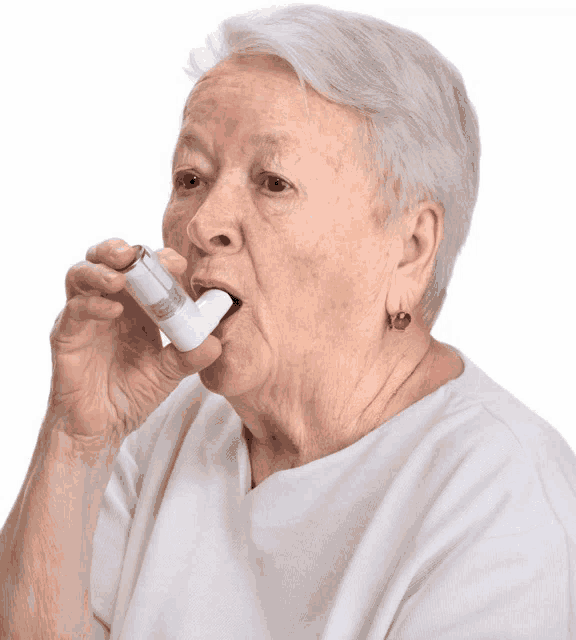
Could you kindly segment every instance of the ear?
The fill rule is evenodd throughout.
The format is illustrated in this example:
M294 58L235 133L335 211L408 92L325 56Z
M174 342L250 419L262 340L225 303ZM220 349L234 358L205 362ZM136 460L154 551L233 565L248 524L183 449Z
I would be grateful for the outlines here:
M393 317L401 311L414 314L419 303L433 274L435 257L443 237L444 229L444 208L442 204L427 200L422 202L405 214L398 224L394 245L395 249L395 265L387 300L387 311Z

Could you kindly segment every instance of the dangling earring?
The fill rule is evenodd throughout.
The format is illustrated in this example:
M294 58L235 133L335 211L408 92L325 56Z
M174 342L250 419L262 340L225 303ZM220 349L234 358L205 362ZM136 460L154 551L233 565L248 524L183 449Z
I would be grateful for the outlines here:
M391 316L388 316L388 324L389 328L399 331L404 331L409 325L411 321L411 317L409 313L401 312L397 313L392 321Z

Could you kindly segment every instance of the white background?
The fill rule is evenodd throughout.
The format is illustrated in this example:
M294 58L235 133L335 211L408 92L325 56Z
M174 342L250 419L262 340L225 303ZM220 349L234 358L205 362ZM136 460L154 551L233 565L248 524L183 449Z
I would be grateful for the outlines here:
M4 522L22 484L45 412L51 374L49 331L65 302L64 279L68 267L85 257L87 248L109 237L121 237L131 244L144 243L155 249L162 247L161 220L170 192L170 164L184 102L192 85L183 71L190 48L202 45L206 36L228 15L268 6L259 2L128 1L68 2L6 2L0 14L1 99L0 104L0 205L3 243L0 258L3 277L1 332L3 341L0 467L0 525ZM482 148L480 194L469 239L459 260L444 309L432 333L435 338L458 347L495 380L555 427L576 451L574 294L575 178L576 109L574 100L575 14L572 1L545 10L525 0L514 3L484 2L479 9L461 1L450 4L402 2L401 10L386 1L353 0L320 4L370 14L422 34L460 69L480 121Z

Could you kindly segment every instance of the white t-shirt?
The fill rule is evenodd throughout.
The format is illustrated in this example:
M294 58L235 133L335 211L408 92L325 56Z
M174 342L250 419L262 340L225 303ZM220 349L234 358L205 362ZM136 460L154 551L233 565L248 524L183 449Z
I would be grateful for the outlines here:
M92 573L92 600L100 636L120 640L183 639L359 640L576 639L576 457L558 432L488 377L459 350L465 372L343 450L300 467L274 473L252 491L250 463L240 419L225 398L207 391L196 375L186 378L146 422L123 443L107 490L95 534Z

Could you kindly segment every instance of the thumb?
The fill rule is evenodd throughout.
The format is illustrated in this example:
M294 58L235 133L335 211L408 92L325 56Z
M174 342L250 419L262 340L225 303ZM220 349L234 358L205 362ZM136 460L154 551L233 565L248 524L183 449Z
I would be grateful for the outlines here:
M213 335L209 335L196 349L186 352L181 352L171 343L162 349L160 365L163 374L170 378L179 381L185 377L196 373L208 366L218 359L222 352L222 346L220 341Z

